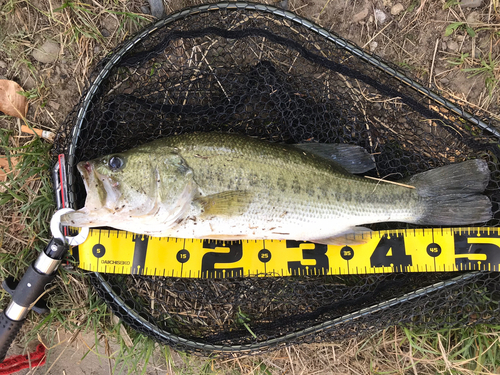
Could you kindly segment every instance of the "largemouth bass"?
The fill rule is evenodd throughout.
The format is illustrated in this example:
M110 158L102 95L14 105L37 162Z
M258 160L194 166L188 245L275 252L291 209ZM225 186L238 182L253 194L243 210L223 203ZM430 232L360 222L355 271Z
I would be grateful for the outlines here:
M364 242L361 238L367 230L360 225L381 222L403 222L424 225L464 225L488 221L491 217L491 201L482 194L489 180L490 172L485 161L478 159L442 167L415 175L404 182L411 187L391 184L360 177L351 173L361 173L375 166L368 152L356 146L307 144L298 146L272 143L240 135L215 133L193 133L161 139L135 148L126 152L114 154L78 164L87 192L85 207L62 217L63 224L79 227L94 227L107 226L136 233L160 236L230 240L247 239L291 239L331 244Z

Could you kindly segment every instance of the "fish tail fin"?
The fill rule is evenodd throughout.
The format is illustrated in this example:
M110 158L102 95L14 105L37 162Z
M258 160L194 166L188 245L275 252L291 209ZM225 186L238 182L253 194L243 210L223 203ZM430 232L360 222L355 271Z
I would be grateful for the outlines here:
M492 215L491 210L492 206L489 198L482 194L487 186L490 176L490 171L485 160L476 159L441 167L418 174L410 178L407 182L416 188L418 194L423 200L423 213L415 223L423 225L466 225L489 221Z

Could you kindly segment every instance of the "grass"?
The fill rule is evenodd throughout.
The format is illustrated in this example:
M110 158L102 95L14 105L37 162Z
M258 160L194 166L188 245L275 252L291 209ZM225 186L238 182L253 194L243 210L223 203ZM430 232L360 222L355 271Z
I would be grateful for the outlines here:
M460 22L455 22L448 25L445 30L444 36L448 36L452 35L455 31L460 29L464 29L470 37L474 37L476 36L476 32L465 22L464 22L458 21Z
M150 18L131 11L130 7L136 6L133 2L126 4L122 2L105 1L98 7L76 2L65 2L57 10L48 2L39 2L11 0L0 5L0 57L7 65L6 78L15 79L25 87L24 94L30 102L30 126L55 131L74 104L66 101L66 94L59 95L58 90L65 90L67 86L54 84L54 75L61 75L46 65L42 65L31 57L31 51L42 43L47 37L60 43L63 53L60 58L62 62L61 69L68 69L67 76L75 76L71 88L77 97L85 85L85 74L93 60L96 45L100 45L101 53L105 54L119 42L146 24ZM0 158L6 160L11 171L0 185L0 279L12 276L19 279L30 264L44 248L50 238L49 223L54 207L50 170L52 162L49 155L51 145L36 137L23 135L18 132L20 122L2 115L0 119ZM40 337L48 347L59 345L58 336L61 331L68 331L78 335L83 332L93 332L98 346L102 337L116 338L120 342L117 325L110 322L110 311L94 294L81 273L68 267L61 267L56 280L44 296L52 310L44 317L31 312L18 340L23 346ZM135 344L133 350L126 347L116 355L108 353L117 359L116 364L132 373L143 364L152 351L153 341L131 332ZM119 20L119 26L108 39L101 36L99 20L106 14L111 14ZM10 300L10 296L2 291L0 304L3 309ZM52 102L60 106L51 108L47 104Z
M50 163L48 155L49 146L40 139L36 138L21 146L14 146L10 140L12 131L5 130L0 128L0 137L1 147L4 153L1 157L6 160L11 172L6 174L6 181L0 183L0 204L2 211L0 224L4 227L4 233L11 236L12 246L22 251L27 255L27 249L21 249L26 246L34 246L37 250L41 249L48 236L48 221L53 208L53 204L50 178L48 174ZM6 270L3 261L0 273L4 278L10 274L17 277L18 264L14 263L12 269ZM11 253L3 254L7 259L25 262L30 260Z
M79 2L65 1L62 6L55 9L54 12L66 13L67 16L73 26L68 31L71 36L71 41L78 43L81 37L83 37L91 39L102 40L103 37L96 26L95 19L97 15L88 9L92 7L88 4Z
M485 110L498 94L498 83L500 79L500 70L498 64L498 46L500 39L500 31L497 24L493 22L481 22L474 24L465 20L464 14L460 7L453 2L448 2L446 7L454 17L454 22L448 23L443 33L445 37L455 37L460 33L465 37L464 42L457 54L461 55L452 59L448 59L448 63L463 72L468 74L469 78L479 76L483 79L487 99L481 105ZM491 1L493 14L498 15L498 1ZM481 45L483 49L478 56L476 46ZM466 67L466 61L470 67ZM489 50L484 51L485 47ZM492 19L490 14L488 18Z
M491 325L472 329L471 328L452 330L446 330L428 333L426 332L420 334L405 329L404 333L406 340L402 343L408 343L413 350L414 361L421 363L427 362L432 358L440 358L440 365L441 369L453 374L463 374L496 373L500 367L500 358L498 350L500 342L500 326Z
M488 91L488 95L491 97L499 82L500 78L500 68L499 61L493 59L491 53L489 53L488 58L480 58L480 67L466 68L461 70L470 74L471 77L478 75L480 75L484 78L485 86Z
M65 346L70 342L60 340L59 334L67 330L76 341L86 332L94 339L78 359L84 361L93 356L110 363L109 373L146 373L146 363L157 365L170 374L305 374L320 373L343 374L489 374L500 373L499 325L484 325L471 328L433 331L414 329L391 328L366 338L356 338L337 343L299 345L254 357L218 360L180 353L168 347L155 344L152 340L128 328L126 332L112 319L110 311L91 289L83 275L70 267L62 267L52 289L45 296L51 308L49 315L41 316L31 313L19 339L22 346L39 337L48 347ZM64 87L68 83L75 99L84 87L88 69L118 43L144 25L150 18L139 13L139 3L104 0L98 3L62 2L59 7L51 8L49 1L9 0L0 9L0 58L8 62L7 76L25 83L31 81L33 87L27 89L25 94L30 100L31 125L55 131L74 104L70 100L66 105ZM11 276L19 278L44 247L49 237L48 224L54 208L49 169L51 162L48 152L51 145L33 136L21 138L16 119L1 117L0 122L0 157L9 161L9 168L14 170L0 186L0 243L0 278ZM494 98L498 93L498 51L492 48L492 52L479 59L472 59L471 51L464 50L446 59L456 61L452 68L483 77L488 95ZM62 85L53 82L54 70L52 66L39 64L31 58L31 51L39 46L47 36L58 41L64 51L57 66L65 59L69 77ZM498 43L498 30L492 27L489 31L477 30L460 20L447 20L451 37L462 32L472 37L469 27L477 37L491 31L492 47ZM109 38L102 37L100 23L105 15L115 16L119 25ZM319 7L317 21L327 23L328 11L334 2L326 0ZM411 53L412 47L399 47L398 51L412 67L417 59ZM240 323L252 334L250 317L240 311ZM383 33L377 38L397 47L392 35ZM307 18L308 7L292 1L292 10L299 9ZM184 4L169 2L168 11L179 10ZM2 309L10 300L10 296L1 293ZM414 1L405 13L410 15L419 4ZM62 107L58 110L49 108L52 100ZM456 0L446 2L448 8L456 8ZM51 357L50 363L64 360ZM492 4L498 12L498 1Z

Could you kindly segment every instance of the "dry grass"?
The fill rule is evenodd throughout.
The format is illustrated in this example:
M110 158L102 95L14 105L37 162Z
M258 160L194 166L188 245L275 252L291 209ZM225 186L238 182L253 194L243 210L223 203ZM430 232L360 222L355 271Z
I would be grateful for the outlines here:
M203 369L209 369L208 373L253 375L258 374L324 374L332 375L353 374L359 375L378 374L415 374L422 375L442 373L447 374L496 374L500 369L499 359L496 360L496 367L485 368L480 358L499 343L499 332L487 332L474 334L457 342L455 336L440 332L429 334L415 335L399 328L391 328L364 339L355 338L339 343L298 345L285 348L261 356L209 361L195 357L186 362L180 354L170 355L167 365L167 373L178 374L192 374L201 373ZM470 339L476 346L475 350L469 357L463 349ZM489 347L481 346L479 341L486 336L495 338L489 341ZM457 331L458 336L465 332Z

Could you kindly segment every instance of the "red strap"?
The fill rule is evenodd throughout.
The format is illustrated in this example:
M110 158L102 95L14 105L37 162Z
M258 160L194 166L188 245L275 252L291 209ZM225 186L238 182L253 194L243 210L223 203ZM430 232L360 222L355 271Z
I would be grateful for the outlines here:
M26 355L18 355L10 357L4 360L0 365L0 375L7 375L12 374L26 368L31 368L44 365L46 360L45 353L45 347L41 344L39 344L34 352Z

